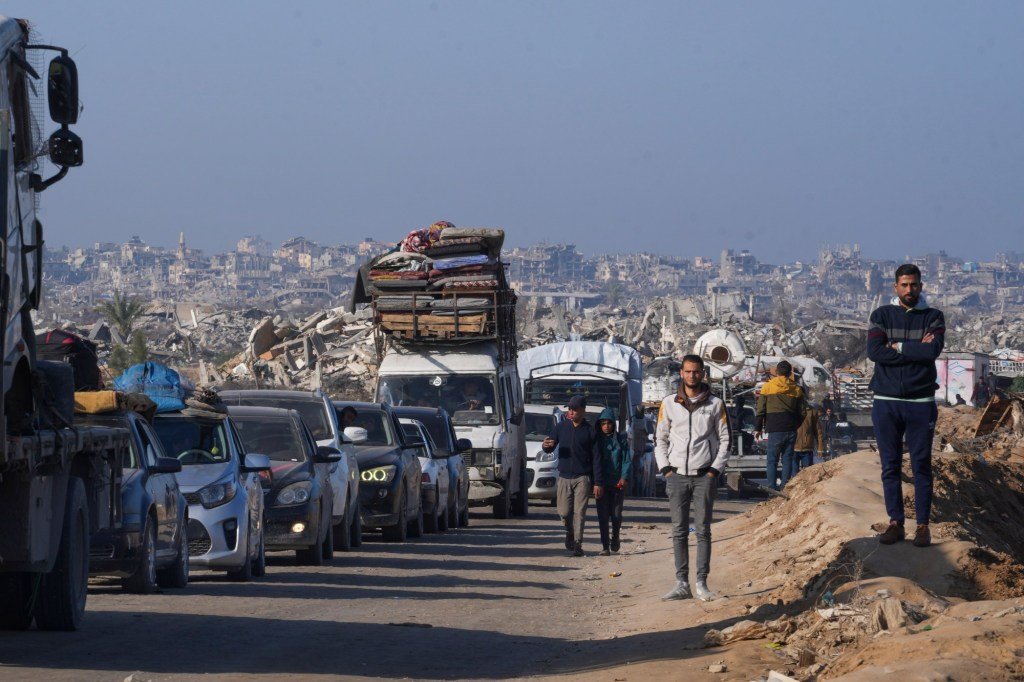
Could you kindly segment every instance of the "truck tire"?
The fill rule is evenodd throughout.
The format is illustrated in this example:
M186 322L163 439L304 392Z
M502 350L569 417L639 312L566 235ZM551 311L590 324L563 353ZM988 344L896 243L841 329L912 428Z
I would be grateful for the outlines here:
M146 514L141 540L140 555L139 562L134 572L122 580L122 587L124 591L136 594L149 594L155 592L157 587L156 552L156 526L151 515Z
M87 596L90 522L84 481L77 477L71 477L69 485L58 554L52 571L42 576L39 587L35 613L37 627L41 630L52 630L73 631L79 627L84 614Z
M24 630L29 628L33 619L32 602L33 586L37 575L27 572L0 573L0 630Z
M527 483L527 470L525 458L520 465L518 491L515 496L513 503L512 511L513 515L520 517L527 517L529 513L529 489Z
M511 509L511 494L509 488L508 481L502 482L502 491L498 496L494 498L494 502L492 503L493 517L497 519L505 519L509 518Z
M250 521L249 526L244 540L246 544L246 554L243 563L236 569L227 571L227 576L229 580L236 582L249 582L253 577L253 558L250 553L249 546L253 529Z
M403 488L400 498L399 511L399 515L396 525L382 528L383 539L390 542L406 542L408 535L407 509L407 491Z

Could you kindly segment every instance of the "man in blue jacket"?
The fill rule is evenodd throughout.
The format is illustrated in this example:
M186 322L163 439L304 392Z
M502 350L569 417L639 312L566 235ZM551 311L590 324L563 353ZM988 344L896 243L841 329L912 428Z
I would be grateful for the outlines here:
M880 543L888 545L906 538L901 479L903 444L905 438L914 477L916 527L914 546L927 547L931 541L929 525L933 487L931 454L937 411L935 397L937 375L935 361L943 349L945 329L944 317L941 311L928 307L921 295L922 290L921 271L914 264L905 264L896 269L894 287L896 298L872 312L867 339L867 355L875 364L875 372L870 385L874 395L872 418L882 466L882 484L889 525L879 538Z
M586 398L581 395L575 395L568 401L566 417L558 422L547 438L542 442L542 449L549 453L557 450L558 479L557 484L557 508L566 530L566 548L575 556L584 556L582 541L584 524L591 492L599 500L604 490L600 484L602 475L602 458L597 432L592 423L586 420Z

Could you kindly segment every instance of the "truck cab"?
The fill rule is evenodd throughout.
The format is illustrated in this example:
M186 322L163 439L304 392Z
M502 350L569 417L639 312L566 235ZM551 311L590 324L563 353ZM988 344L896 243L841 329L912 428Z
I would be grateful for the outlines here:
M444 346L433 344L415 345L391 344L379 366L376 399L396 406L441 407L449 413L458 438L470 440L473 448L463 455L470 474L470 502L473 506L490 504L496 518L507 518L510 514L523 515L527 513L529 483L526 464L522 392L515 361L501 359L498 345L494 341Z

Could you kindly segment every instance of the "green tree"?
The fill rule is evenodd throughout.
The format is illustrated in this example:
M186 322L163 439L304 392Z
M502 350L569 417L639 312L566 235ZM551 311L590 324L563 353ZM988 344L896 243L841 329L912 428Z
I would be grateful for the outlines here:
M1024 376L1019 376L1014 378L1011 384L1010 390L1013 392L1024 393Z
M112 374L116 377L123 373L132 363L128 349L124 346L119 344L114 346L108 359L107 364Z
M125 340L129 340L138 320L145 311L146 306L140 298L127 296L115 289L112 299L104 302L97 306L96 311L106 318L108 322L114 326Z
M133 335L129 344L129 353L131 365L145 363L149 358L147 340L144 333L140 331Z

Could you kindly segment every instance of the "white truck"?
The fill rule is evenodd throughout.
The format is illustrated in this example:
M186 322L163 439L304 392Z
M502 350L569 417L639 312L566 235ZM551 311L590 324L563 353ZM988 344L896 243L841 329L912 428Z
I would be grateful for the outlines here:
M71 426L74 382L70 365L37 362L30 310L37 308L42 297L42 226L36 216L36 196L66 175L68 168L82 164L82 143L68 127L78 120L77 68L65 49L32 44L31 29L26 21L0 16L0 210L5 238L0 256L0 347L4 351L3 376L4 401L0 405L0 569L0 629L27 629L33 621L43 630L74 630L80 625L85 609L92 533L109 529L121 522L120 491L122 457L128 448L129 433L124 428ZM49 114L61 127L44 141L40 122L33 117L36 93L47 92ZM59 51L42 76L34 65L41 51ZM59 170L48 179L40 176L40 159L46 155Z
M585 395L588 402L588 412L593 418L605 408L611 408L617 415L617 431L629 434L637 407L643 405L643 365L639 353L631 347L616 343L584 341L568 341L542 345L520 352L517 363L526 403L532 405L546 405L566 409L569 398L577 394ZM632 453L639 470L634 472L643 496L654 495L656 471L651 453Z

